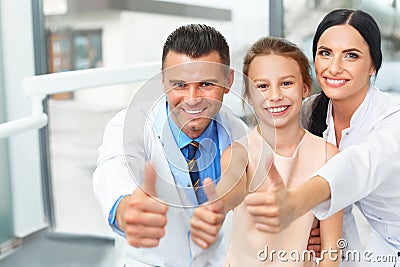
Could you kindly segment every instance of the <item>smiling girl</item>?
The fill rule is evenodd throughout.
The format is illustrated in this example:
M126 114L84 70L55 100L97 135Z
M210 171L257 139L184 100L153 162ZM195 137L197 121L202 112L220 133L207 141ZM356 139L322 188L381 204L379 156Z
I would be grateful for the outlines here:
M224 151L221 160L222 176L217 188L217 194L221 197L225 214L234 208L232 235L225 262L225 266L312 266L312 261L305 252L311 226L317 222L312 213L308 212L296 220L284 231L278 234L269 234L259 231L243 200L248 193L275 190L269 178L269 172L278 172L288 188L294 187L302 183L337 152L336 148L299 126L299 115L302 105L302 100L310 93L311 81L308 60L298 47L283 39L268 37L259 40L250 48L244 59L243 73L245 77L245 87L243 96L253 108L258 120L258 125L245 137L236 141ZM321 222L322 249L338 250L336 243L341 236L342 226L342 211ZM213 229L213 222L200 211L210 207L204 206L194 212L193 222L199 221ZM326 256L319 266L339 266L338 258ZM196 223L192 223L192 234L198 238L202 236L199 232L201 227L196 227ZM207 231L207 227L203 227L203 241L207 243L207 235L213 235L212 231ZM263 217L262 210L258 216ZM280 250L283 254L279 255Z

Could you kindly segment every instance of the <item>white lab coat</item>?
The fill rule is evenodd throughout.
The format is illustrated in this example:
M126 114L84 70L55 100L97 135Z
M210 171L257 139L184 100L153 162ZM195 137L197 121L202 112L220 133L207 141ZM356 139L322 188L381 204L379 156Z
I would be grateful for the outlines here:
M202 250L192 242L189 236L190 222L193 210L195 195L192 189L188 190L175 185L174 177L168 164L167 157L177 165L178 174L174 171L174 175L184 175L189 183L190 177L187 171L187 163L176 144L167 121L165 98L163 98L151 109L146 105L139 107L132 107L116 115L106 126L103 143L99 150L98 165L93 176L93 184L95 193L101 204L105 216L107 217L113 205L119 196L132 193L142 182L144 161L150 159L154 163L157 173L156 195L160 200L170 204L167 216L166 235L161 239L158 248L137 248L130 246L123 237L116 235L116 245L118 257L121 261L121 266L170 266L176 267L185 266L222 266L225 255L226 242L221 242L222 232L215 244L206 250ZM221 152L234 140L246 134L247 128L241 120L220 110L216 117L219 145Z
M367 248L373 252L372 257L383 255L389 255L397 257L400 250L400 105L389 95L380 91L374 85L369 90L363 102L353 115L349 127L342 132L342 137L339 147L340 153L334 157L315 174L323 177L328 181L331 191L331 199L319 205L313 210L315 215L320 219L325 219L340 210L345 208L344 226L343 233L349 245L348 249L357 249L363 254L351 208L352 202L357 205L373 229ZM328 141L336 145L331 102L328 109L327 120L328 129L322 134ZM364 263L358 265L354 262L343 262L342 266L394 266L394 262L380 263L367 259L371 265ZM304 119L309 118L314 96L304 102L302 117L303 125L307 125Z

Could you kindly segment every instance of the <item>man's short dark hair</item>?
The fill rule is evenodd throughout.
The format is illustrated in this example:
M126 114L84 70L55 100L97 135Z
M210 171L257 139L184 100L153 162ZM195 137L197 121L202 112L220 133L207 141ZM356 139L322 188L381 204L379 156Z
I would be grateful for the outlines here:
M221 59L223 64L230 66L230 60L229 47L225 38L221 33L214 28L210 26L202 24L188 24L190 25L185 25L178 28L169 35L163 47L162 62L162 66L163 70L166 57L169 51L173 51L180 54L183 54L195 59L215 51L219 53Z

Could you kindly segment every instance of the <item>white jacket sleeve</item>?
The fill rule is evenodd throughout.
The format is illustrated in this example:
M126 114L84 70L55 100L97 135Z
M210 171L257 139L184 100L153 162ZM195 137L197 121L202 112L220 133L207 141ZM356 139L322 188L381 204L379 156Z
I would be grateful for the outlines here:
M122 195L131 194L137 187L137 180L142 176L145 157L143 135L143 116L136 116L135 123L124 124L127 112L125 109L119 113L109 121L105 129L103 142L99 150L99 154L97 162L97 167L93 175L93 186L94 192L100 203L105 217L107 218L112 207L118 198ZM131 145L136 149L126 149ZM132 120L132 114L128 117ZM129 169L127 162L129 162Z
M374 125L365 141L359 144L350 146L335 156L325 165L312 176L319 175L328 181L331 192L331 199L322 203L313 209L314 214L321 220L325 219L340 210L351 204L364 198L372 193L379 197L390 198L399 196L398 189L400 185L400 180L398 176L400 172L400 112L397 111L380 118Z

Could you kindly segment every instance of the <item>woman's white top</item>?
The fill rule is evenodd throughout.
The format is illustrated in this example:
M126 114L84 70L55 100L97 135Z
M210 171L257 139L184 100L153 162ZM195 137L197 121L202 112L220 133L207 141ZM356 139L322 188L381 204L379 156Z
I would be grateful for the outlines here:
M380 91L372 85L369 89L365 99L353 115L350 122L350 127L342 131L342 136L339 146L340 153L335 156L325 165L314 174L324 178L329 182L331 193L331 199L320 204L313 209L314 214L321 220L326 218L354 203L358 206L373 229L372 237L367 248L373 248L377 252L398 256L400 249L400 106L393 97L386 93ZM336 145L336 141L332 111L332 105L330 101L326 120L327 128L323 133L323 137L329 142ZM301 119L303 126L307 127L311 115L312 105L315 95L304 101ZM346 217L343 230L346 231Z

